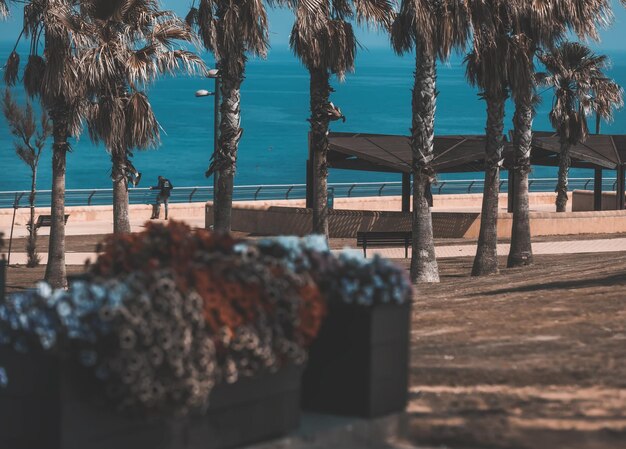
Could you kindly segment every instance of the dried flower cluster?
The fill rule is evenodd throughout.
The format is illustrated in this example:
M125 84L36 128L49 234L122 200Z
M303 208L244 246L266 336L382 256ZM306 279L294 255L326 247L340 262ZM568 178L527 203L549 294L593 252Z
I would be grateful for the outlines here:
M308 272L296 272L280 259L266 255L254 246L228 237L201 230L193 232L188 226L174 221L166 225L150 224L144 233L111 237L100 249L102 254L90 269L93 275L102 278L115 278L138 269L148 272L163 269L171 270L178 290L184 294L194 293L202 297L204 316L209 333L215 336L219 365L228 367L219 374L224 381L233 382L241 375L250 376L264 369L277 369L288 361L303 363L306 357L306 348L317 335L326 309L318 288Z

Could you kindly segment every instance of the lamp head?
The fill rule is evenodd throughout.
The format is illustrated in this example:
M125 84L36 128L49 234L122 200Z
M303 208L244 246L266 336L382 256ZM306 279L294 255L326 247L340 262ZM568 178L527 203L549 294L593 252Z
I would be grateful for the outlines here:
M197 90L195 94L196 97L204 97L216 95L214 93L206 90Z

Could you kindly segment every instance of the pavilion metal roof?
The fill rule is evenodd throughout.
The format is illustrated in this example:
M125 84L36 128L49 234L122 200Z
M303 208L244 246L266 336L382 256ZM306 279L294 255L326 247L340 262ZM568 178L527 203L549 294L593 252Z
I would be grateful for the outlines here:
M328 159L330 167L381 172L407 173L411 171L411 152L409 136L359 133L333 133L329 134L330 145ZM458 135L456 136L435 136L434 149L435 157L433 161L436 171L440 173L465 172L481 172L484 168L485 135ZM591 135L585 143L572 148L572 168L601 168L614 169L619 165L626 163L626 135ZM534 135L532 165L557 166L560 149L558 136L552 132L538 132ZM503 154L505 167L512 167L514 151L511 144L507 143Z
M598 167L609 169L615 169L620 165L626 164L626 135L593 134L589 136L584 143L578 145L571 148L570 151L572 158L580 163L587 163L591 168ZM560 144L558 135L553 132L534 132L533 145L535 150L541 151L543 150L552 153L552 158L558 166L558 155L560 152ZM543 164L538 160L536 165L554 165L547 162Z

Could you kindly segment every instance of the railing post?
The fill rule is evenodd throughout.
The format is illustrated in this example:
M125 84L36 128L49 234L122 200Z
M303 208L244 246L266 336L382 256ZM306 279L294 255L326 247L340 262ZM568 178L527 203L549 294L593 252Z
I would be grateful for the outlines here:
M594 211L602 211L602 182L603 172L601 168L596 168L594 174Z
M290 186L286 193L285 199L288 200L289 200L289 196L291 191L293 190L294 186L292 186L294 185Z
M261 186L259 186L254 195L254 201L257 201L258 197L258 195L261 191L263 187Z
M352 184L348 191L347 196L350 197L351 197L351 194L353 190L356 186L356 184Z
M411 173L403 173L402 176L402 212L411 212Z
M189 201L191 204L192 200L193 196L194 196L198 189L196 188L194 188L190 194L189 197Z
M470 185L468 187L467 192L468 194L471 193L471 190L473 186L475 183L475 181L471 181Z
M442 192L442 190L446 184L445 180L444 182L441 182L439 187L438 190L438 194L441 194Z
M91 206L91 202L94 195L95 195L96 191L95 190L91 192L88 198L88 206Z
M383 184L379 190L378 195L378 196L382 196L382 193L384 189L386 186L386 184Z

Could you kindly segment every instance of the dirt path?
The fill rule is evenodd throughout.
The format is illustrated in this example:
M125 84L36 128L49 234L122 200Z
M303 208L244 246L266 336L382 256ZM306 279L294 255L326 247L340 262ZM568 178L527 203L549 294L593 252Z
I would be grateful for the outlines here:
M528 269L505 270L501 275L482 279L468 278L472 259L445 260L441 266L443 277L441 285L418 288L414 311L410 416L411 436L417 442L448 445L452 447L543 448L626 448L626 253L608 255L539 257L536 266Z

